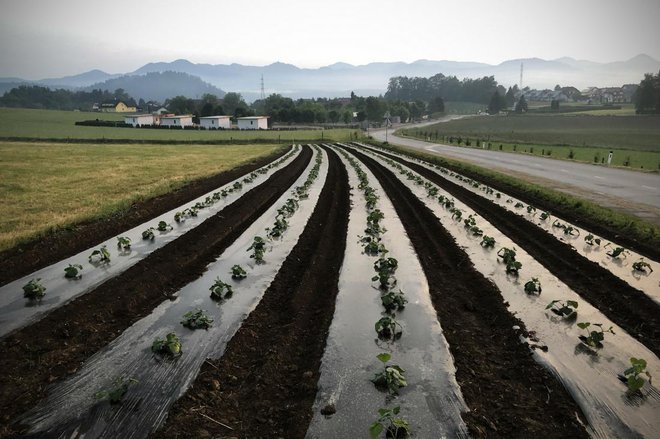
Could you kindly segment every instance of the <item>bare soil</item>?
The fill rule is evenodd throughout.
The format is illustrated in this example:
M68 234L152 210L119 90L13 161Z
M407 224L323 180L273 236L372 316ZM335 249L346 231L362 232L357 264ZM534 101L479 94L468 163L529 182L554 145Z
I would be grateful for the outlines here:
M0 376L0 437L19 435L24 429L15 423L17 417L47 395L48 385L58 382L77 371L85 360L115 338L136 321L150 313L156 306L203 273L207 265L214 260L288 189L304 171L312 156L311 148L305 147L302 152L291 164L276 172L265 182L249 191L241 198L181 237L159 249L120 275L104 283L94 290L53 311L41 320L9 335L1 340ZM100 233L104 232L104 221L97 224Z

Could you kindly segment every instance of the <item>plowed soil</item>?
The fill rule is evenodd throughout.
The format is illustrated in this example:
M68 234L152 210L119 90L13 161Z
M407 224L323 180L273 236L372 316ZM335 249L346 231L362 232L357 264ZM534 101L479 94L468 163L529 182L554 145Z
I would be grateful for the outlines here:
M192 387L174 406L164 427L153 434L154 438L223 437L272 438L303 438L312 417L311 408L316 395L320 364L328 331L334 312L339 272L344 256L349 208L349 190L346 170L335 152L328 150L330 164L328 176L315 209L297 244L287 258L259 304L229 343L221 360L206 362ZM230 426L232 430L219 424Z
M94 290L53 311L41 320L9 335L1 341L0 373L0 438L20 433L21 427L13 423L18 415L24 412L47 394L47 386L77 371L81 364L94 353L111 341L136 321L150 313L159 303L202 274L208 264L217 258L245 229L268 209L296 180L304 171L312 156L311 148L305 147L302 152L291 164L276 172L265 182L249 191L241 198L181 237L159 249L120 275L104 283Z

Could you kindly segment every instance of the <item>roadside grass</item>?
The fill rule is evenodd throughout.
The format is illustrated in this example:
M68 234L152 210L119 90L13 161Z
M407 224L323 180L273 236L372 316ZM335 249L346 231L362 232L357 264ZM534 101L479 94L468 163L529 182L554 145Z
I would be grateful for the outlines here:
M197 130L178 130L77 126L73 124L77 121L100 119L104 120L123 121L124 114L105 113L9 108L0 108L0 137L15 140L36 138L45 140L64 139L107 139L146 141L182 141L189 142L202 141L207 142L220 141L224 142L257 140L287 143L324 140L329 141L348 141L361 135L359 130L344 129L273 131L269 130L252 131L244 130L217 131Z
M479 148L486 142L485 148L495 150L505 151L549 156L555 158L602 164L606 162L609 151L613 151L612 165L656 171L660 170L660 116L589 116L567 115L523 115L521 116L493 116L475 117L449 121L425 127L400 130L401 135L449 144L450 137L455 137L453 145L457 145L457 137L461 137L464 145L468 138L474 148L479 141Z
M513 191L522 193L531 199L538 200L540 206L545 205L552 212L569 211L582 218L585 222L599 225L631 240L640 243L648 248L660 248L660 227L634 216L607 208L586 200L513 177L505 174L468 163L442 157L410 148L391 144L387 145L374 141L368 142L380 146L384 146L394 151L425 160L469 176L473 178L489 180L498 184L503 192Z
M168 193L195 179L216 174L277 151L285 146L267 145L224 145L220 146L196 145L75 145L48 143L0 142L0 197L3 201L3 214L0 218L0 251L4 250L58 228L66 227L78 222L104 217L128 208L135 202Z

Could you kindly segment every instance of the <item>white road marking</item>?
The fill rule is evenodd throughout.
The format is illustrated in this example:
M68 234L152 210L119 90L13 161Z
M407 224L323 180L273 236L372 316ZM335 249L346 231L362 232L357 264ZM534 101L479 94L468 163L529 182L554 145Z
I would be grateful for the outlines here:
M594 178L600 179L604 179L604 177L596 175L594 175Z
M641 186L644 188L650 189L652 190L656 190L657 188L644 185Z
M570 172L568 170L564 169L560 169L560 171L567 173Z

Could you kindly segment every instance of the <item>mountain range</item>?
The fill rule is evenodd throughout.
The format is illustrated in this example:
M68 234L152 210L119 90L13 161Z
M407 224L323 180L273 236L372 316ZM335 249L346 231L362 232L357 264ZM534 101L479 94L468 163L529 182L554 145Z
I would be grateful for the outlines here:
M520 83L521 63L523 66L523 86L534 88L552 88L557 84L564 86L574 86L581 89L591 86L619 86L629 83L639 83L645 73L660 72L660 61L642 54L625 61L602 63L565 57L553 60L534 58L508 60L496 65L473 62L419 60L411 63L397 62L376 62L357 66L341 62L314 69L302 68L279 62L264 66L249 66L238 64L214 64L193 63L184 59L167 62L149 63L132 72L121 74L110 74L96 69L78 75L32 81L25 81L19 78L0 78L0 93L25 83L47 86L51 88L84 89L100 88L111 90L123 88L136 98L160 100L180 94L193 98L205 93L224 94L223 90L239 92L249 101L259 98L261 91L261 79L263 75L265 94L278 93L292 97L346 97L353 91L359 95L379 95L386 91L389 78L395 76L418 76L429 77L439 73L456 76L460 79L493 76L502 85L509 86ZM180 77L169 77L162 84L144 80L145 74L175 72L188 74Z

